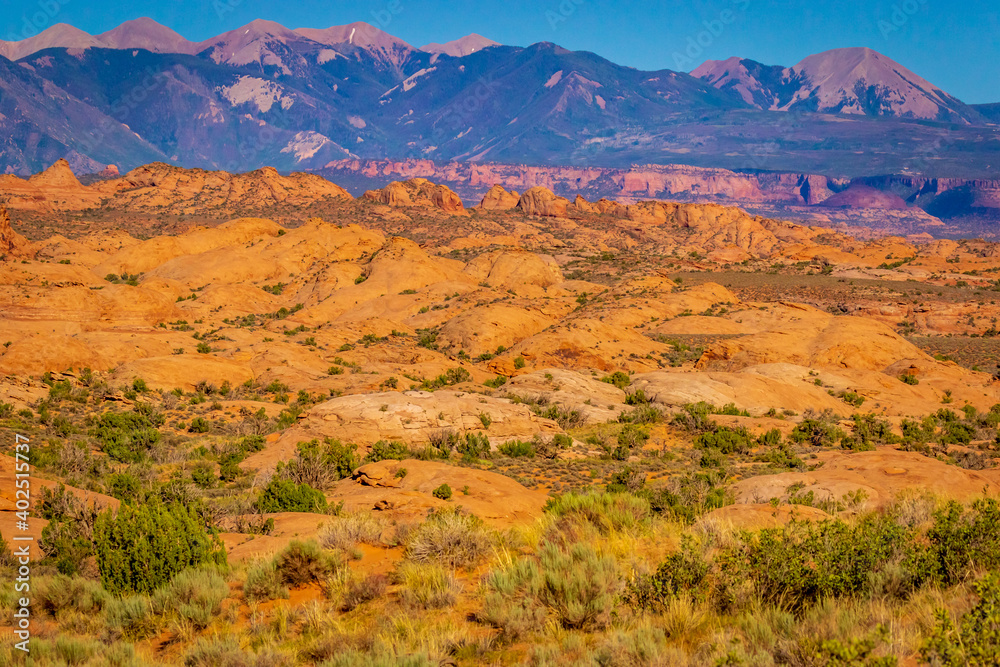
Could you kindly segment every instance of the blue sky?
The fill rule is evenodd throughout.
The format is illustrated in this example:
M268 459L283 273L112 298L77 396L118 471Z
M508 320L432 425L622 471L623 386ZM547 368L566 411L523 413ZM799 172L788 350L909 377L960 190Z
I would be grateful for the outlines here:
M362 20L376 25L414 45L448 41L474 31L506 44L524 45L547 40L575 50L589 50L618 63L644 69L691 69L706 59L719 59L735 55L771 64L792 65L807 55L836 47L866 46L881 52L968 103L1000 102L1000 4L993 0L946 2L942 0L709 0L686 2L648 2L592 0L479 0L471 3L442 0L357 0L350 2L307 0L278 2L259 0L172 0L168 3L142 3L105 0L0 0L0 38L23 35L32 20L68 23L96 35L130 19L145 14L196 42L262 17L293 27L325 27Z

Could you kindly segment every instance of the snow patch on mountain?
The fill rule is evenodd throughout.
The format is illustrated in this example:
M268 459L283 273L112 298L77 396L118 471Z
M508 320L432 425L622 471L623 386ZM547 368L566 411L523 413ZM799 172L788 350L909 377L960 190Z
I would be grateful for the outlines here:
M415 73L404 81L402 85L404 92L413 89L416 85L417 79L436 71L436 67L422 69Z
M315 156L318 151L325 146L335 144L329 138L315 131L305 131L296 133L291 141L279 152L293 154L298 162L302 162Z
M277 103L286 110L294 104L294 98L284 95L284 89L279 85L273 82L249 76L242 76L233 86L224 86L219 89L222 95L226 99L234 106L250 103L254 103L260 111L266 113Z

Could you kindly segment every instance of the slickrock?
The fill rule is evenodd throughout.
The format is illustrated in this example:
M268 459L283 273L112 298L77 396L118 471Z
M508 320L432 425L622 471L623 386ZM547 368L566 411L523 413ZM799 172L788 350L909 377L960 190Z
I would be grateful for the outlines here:
M343 500L347 511L378 511L392 520L411 520L423 518L429 509L448 507L457 503L473 514L494 525L505 527L517 523L527 523L540 516L547 497L544 493L527 489L509 477L478 469L452 466L438 462L411 460L400 461L388 460L361 466L350 479L340 480L329 495L336 501ZM449 502L434 497L431 492L443 484L448 484L453 490L453 499ZM396 472L406 469L406 474L399 478Z

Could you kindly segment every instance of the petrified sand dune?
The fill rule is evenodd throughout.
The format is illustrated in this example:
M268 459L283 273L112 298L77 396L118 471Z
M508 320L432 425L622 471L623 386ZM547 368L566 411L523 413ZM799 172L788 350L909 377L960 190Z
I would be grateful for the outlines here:
M378 190L370 190L364 193L363 198L394 207L432 207L452 215L465 216L469 215L462 202L460 197L446 186L432 183L426 179L417 178L402 182L393 182Z
M627 408L625 403L626 393L612 384L601 381L592 375L559 368L549 368L515 376L499 390L502 396L517 397L536 401L543 405L558 404L569 410L578 411L586 423L601 423L614 420Z
M441 508L456 503L477 516L495 525L504 526L532 520L539 516L547 498L545 493L530 490L508 477L477 469L456 467L441 463L409 459L402 461L385 461L364 465L357 470L352 478L339 481L330 494L335 499L344 499L345 509L352 511L379 510L395 520L422 518L429 509ZM448 484L453 490L452 504L434 497L431 493L442 484ZM399 478L396 473L404 468L407 473Z
M877 451L853 453L821 453L822 467L809 472L792 472L752 478L736 483L734 490L738 503L766 502L771 498L787 498L789 485L804 484L796 493L805 494L812 491L817 500L839 500L849 493L863 491L866 496L865 506L869 508L883 507L908 491L915 490L948 498L967 500L986 493L995 495L1000 489L1000 478L995 470L973 472L916 453L884 449Z
M427 444L435 434L451 431L461 434L467 432L481 432L492 439L529 438L537 433L554 434L561 431L553 422L536 416L526 407L506 400L457 391L440 390L435 392L413 391L401 392L385 392L336 398L311 408L300 420L296 427L315 433L315 437L329 437L362 444L370 444L379 440L398 441L410 444ZM487 429L479 415L488 415L491 422Z

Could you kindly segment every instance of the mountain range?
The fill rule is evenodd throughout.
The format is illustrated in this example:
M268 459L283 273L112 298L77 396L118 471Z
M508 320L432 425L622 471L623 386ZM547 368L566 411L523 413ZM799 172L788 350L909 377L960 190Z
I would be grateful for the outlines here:
M419 49L373 26L361 22L324 29L291 29L263 19L197 43L149 19L136 19L95 37L63 23L21 42L0 42L0 119L6 131L0 141L0 171L29 175L64 157L78 173L96 172L113 163L125 169L156 161L191 167L245 171L267 164L283 171L319 169L340 159L407 159L616 167L674 163L752 171L785 170L853 177L892 173L960 177L1000 177L1000 141L997 105L967 105L882 54L863 48L838 49L811 56L789 69L737 58L707 62L689 74L665 69L649 72L621 66L592 53L570 51L549 42L523 47L501 45L477 34Z

